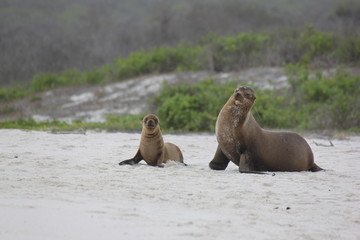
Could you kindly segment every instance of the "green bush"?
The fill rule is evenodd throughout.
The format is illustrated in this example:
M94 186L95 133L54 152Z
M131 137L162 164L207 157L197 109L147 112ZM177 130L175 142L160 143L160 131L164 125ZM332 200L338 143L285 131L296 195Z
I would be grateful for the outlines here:
M360 124L360 76L352 75L344 71L340 70L330 76L326 76L320 72L313 73L306 67L299 65L288 65L288 78L291 88L268 90L255 89L257 98L251 112L262 127L271 128L304 129L312 130L331 129L346 130L359 128ZM234 82L223 84L217 84L209 79L196 84L171 86L165 85L154 100L158 115L164 128L176 131L214 131L216 118L219 112L238 84Z
M50 121L38 122L31 118L27 119L20 119L12 121L8 121L0 122L0 129L22 129L35 130L54 131L52 132L61 131L71 131L80 129L87 130L95 130L118 131L140 131L142 127L141 122L143 115L108 115L105 122L82 122L81 120L77 120L71 123L62 122L55 119Z
M325 76L322 72L318 71L313 73L306 67L299 65L288 65L287 69L289 77L288 80L290 84L291 88L285 96L287 100L280 106L285 109L290 109L294 116L288 121L298 123L294 127L308 129L340 129L344 130L357 127L360 123L360 117L359 113L360 107L360 76L351 74L340 69L329 76Z
M337 61L340 63L359 63L360 61L360 35L355 36L339 37L338 42L339 42L334 54L336 55L338 59Z
M97 84L103 82L105 78L105 72L100 68L95 68L89 71L81 72L79 70L73 69L60 73L62 74L44 73L38 74L34 76L30 83L31 84L30 88L32 92L39 92L65 86L71 86L83 84Z
M238 35L233 36L221 37L214 34L211 34L203 38L199 41L200 45L204 45L207 50L210 60L210 70L221 71L225 71L238 70L245 67L249 67L257 65L261 62L261 55L267 47L269 38L269 36L265 34L242 33Z
M254 89L257 96L252 112L255 118L263 128L279 128L317 130L330 129L360 131L360 76L351 74L340 69L334 73L325 75L321 72L312 72L306 66L298 65L287 65L288 81L291 87L282 89L266 90ZM164 131L195 132L214 132L217 115L237 86L244 85L233 82L218 84L211 79L207 79L195 84L165 85L153 99L153 103ZM31 119L5 122L0 122L0 128L14 128L52 130L70 130L75 129L96 130L101 129L111 131L141 131L141 126L140 122L144 115L127 115L123 116L108 115L105 122L97 123L87 123L79 121L68 124L57 121L38 123ZM5 112L12 109L1 109Z
M154 47L148 51L142 50L131 53L128 57L116 59L114 63L82 72L75 69L65 71L59 74L51 73L40 73L34 76L30 82L29 90L25 91L19 87L0 89L0 101L23 97L31 93L44 91L63 86L70 86L84 84L94 84L117 81L148 74L165 73L177 71L202 71L206 70L217 71L236 71L248 67L271 66L282 66L284 63L314 65L333 67L339 64L346 64L358 66L360 62L360 35L343 36L317 31L309 24L303 31L291 30L282 30L271 33L243 33L232 36L220 36L213 34L205 36L193 44L180 44L174 47Z
M201 47L184 45L180 45L174 48L166 47L156 47L150 50L149 52L141 51L134 52L127 57L129 58L120 58L116 61L114 66L117 70L117 78L121 80L132 77L153 73L164 73L176 71L193 71L198 70L201 65L202 65L200 57L203 51Z
M313 25L307 25L305 29L300 36L300 44L299 48L303 50L302 58L302 62L309 64L317 58L322 57L331 57L335 45L334 42L335 41L334 37L330 34L314 30Z
M192 131L214 131L216 118L222 106L233 92L236 85L234 82L222 84L215 84L212 79L206 79L197 84L186 84L171 86L166 84L155 98L154 103L157 108L157 114L160 119L162 126L166 129L185 132Z
M10 101L16 99L18 99L24 97L28 95L28 91L23 87L22 86L18 86L16 87L10 87L0 88L0 102L5 101Z
M125 131L123 130L132 131L141 131L142 127L142 126L141 122L144 116L145 115L107 115L106 118L106 122L104 123L106 130L111 131Z
M314 77L310 77L299 86L299 91L302 91L303 101L307 106L318 106L317 111L313 111L309 115L314 119L308 127L311 128L323 128L348 129L353 127L360 126L360 120L359 116L360 108L360 76L356 75L352 75L339 69L334 76L326 77L322 74L318 72Z
M64 86L74 85L83 83L82 81L81 83L82 72L76 69L70 69L72 70L65 71L60 74L62 75L59 75L59 85Z
M292 128L300 123L299 116L295 116L296 112L292 112L292 109L287 101L286 95L284 91L264 90L255 89L257 98L254 105L253 104L252 112L255 118L260 125L260 126L268 128Z
M35 75L34 78L33 78L30 83L30 88L32 92L39 92L51 89L58 87L62 85L61 80L58 75L59 74L49 73L42 73Z
M34 119L30 118L28 119L19 119L14 121L10 121L0 122L0 129L4 128L9 129L16 129L37 130L47 130L56 128L61 129L67 129L71 127L66 123L55 120L44 122L36 122Z

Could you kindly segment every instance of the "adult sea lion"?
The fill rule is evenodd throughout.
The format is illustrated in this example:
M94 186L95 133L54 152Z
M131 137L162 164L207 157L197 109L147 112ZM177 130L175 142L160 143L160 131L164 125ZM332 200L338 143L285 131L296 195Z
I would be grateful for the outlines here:
M160 128L158 116L150 114L143 118L142 125L142 129L139 149L133 158L120 162L119 165L131 164L130 165L136 164L143 160L149 165L154 166L158 166L162 167L166 161L171 160L178 162L183 163L183 156L181 150L175 145L171 143L164 143Z
M262 171L312 171L314 172L324 170L315 164L312 150L304 138L293 132L275 132L262 129L256 121L250 111L253 104L256 98L255 93L251 88L243 86L236 89L221 110L218 116L216 124L216 134L218 145L214 158L209 164L210 168L216 170L224 170L230 161L239 166L239 171L246 173L258 173Z

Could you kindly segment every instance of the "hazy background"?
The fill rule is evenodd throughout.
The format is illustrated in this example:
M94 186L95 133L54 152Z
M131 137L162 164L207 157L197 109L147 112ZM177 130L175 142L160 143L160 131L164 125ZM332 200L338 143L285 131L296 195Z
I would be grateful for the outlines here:
M110 62L119 57L126 57L130 52L141 49L148 49L154 46L174 46L181 42L192 42L209 33L216 33L222 35L236 34L242 32L272 32L284 29L301 29L310 22L317 30L345 34L358 34L360 23L360 5L359 1L323 0L304 0L300 1L290 0L184 0L180 1L174 0L59 0L52 1L44 0L0 0L0 86L28 82L33 75L42 72L60 72L67 69L74 68L81 70L87 70Z

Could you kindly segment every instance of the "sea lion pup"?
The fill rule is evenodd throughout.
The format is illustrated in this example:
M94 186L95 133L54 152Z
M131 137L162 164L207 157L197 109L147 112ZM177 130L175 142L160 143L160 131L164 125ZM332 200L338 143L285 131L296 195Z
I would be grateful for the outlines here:
M172 161L183 163L183 156L181 150L175 145L171 143L164 143L160 128L158 116L150 114L143 118L142 125L142 129L139 149L133 158L120 162L119 165L123 165L128 164L133 165L138 163L143 159L149 165L163 167L164 163L169 160L174 160Z
M289 132L275 132L262 129L256 121L250 111L253 104L256 98L255 93L251 88L243 86L236 89L221 110L218 116L216 124L216 134L218 146L214 157L209 164L210 168L216 170L224 170L230 161L239 166L239 171L246 173L261 173L261 171L311 171L315 172L323 169L314 163L314 159L312 151L310 147L304 138L295 133Z

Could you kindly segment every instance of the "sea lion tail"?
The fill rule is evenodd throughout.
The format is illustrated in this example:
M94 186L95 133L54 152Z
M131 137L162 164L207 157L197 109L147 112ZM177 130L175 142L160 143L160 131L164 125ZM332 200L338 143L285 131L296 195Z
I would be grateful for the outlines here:
M308 170L312 172L324 171L326 171L314 163L313 166Z

